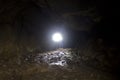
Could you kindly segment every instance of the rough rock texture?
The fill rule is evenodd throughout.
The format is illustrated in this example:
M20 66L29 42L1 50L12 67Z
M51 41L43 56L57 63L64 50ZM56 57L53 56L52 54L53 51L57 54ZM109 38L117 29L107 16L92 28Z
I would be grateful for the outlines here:
M33 79L40 80L59 80L81 80L79 79L86 80L116 80L117 78L113 75L107 72L99 70L91 66L87 65L86 61L91 59L92 58L85 59L88 58L83 55L80 56L76 55L76 51L78 50L68 49L58 49L54 51L48 51L48 52L32 54L30 53L25 56L26 55L21 56L20 60L15 59L10 60L7 62L3 60L3 63L1 59L0 74L0 79L3 80L35 80ZM64 63L58 63L63 60L64 60ZM96 65L96 68L97 66L94 62L96 61L94 61L91 63ZM88 63L90 63L89 60Z

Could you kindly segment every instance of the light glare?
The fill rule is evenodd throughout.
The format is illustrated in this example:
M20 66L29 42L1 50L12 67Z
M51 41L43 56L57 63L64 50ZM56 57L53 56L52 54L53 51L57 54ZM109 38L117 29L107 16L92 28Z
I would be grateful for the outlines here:
M52 39L53 41L58 42L62 41L63 39L61 34L59 33L55 33L54 35L53 33Z

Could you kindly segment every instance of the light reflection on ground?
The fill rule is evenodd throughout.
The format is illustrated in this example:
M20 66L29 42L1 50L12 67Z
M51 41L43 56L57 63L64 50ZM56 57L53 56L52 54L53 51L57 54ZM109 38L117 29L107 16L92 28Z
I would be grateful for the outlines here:
M43 62L48 64L50 66L56 65L59 66L67 66L67 61L68 59L72 59L71 55L69 54L71 53L67 53L69 52L65 50L61 50L57 49L59 50L48 52L43 54L39 54L39 56L37 56L36 61L39 63Z

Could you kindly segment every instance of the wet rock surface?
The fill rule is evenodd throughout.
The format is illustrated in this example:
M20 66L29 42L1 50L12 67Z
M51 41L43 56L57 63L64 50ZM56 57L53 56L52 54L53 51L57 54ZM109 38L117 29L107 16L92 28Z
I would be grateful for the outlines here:
M42 53L35 53L37 54L30 53L26 55L24 55L20 57L20 61L15 59L16 61L16 63L12 61L7 61L9 62L4 63L4 65L0 66L0 79L3 80L82 80L80 79L85 80L117 80L117 78L113 75L109 73L95 68L90 66L86 65L86 61L89 60L89 57L88 59L84 56L81 56L75 55L75 50L69 49L58 49L54 51L50 51ZM94 65L94 60L93 63ZM19 61L19 65L18 63Z
M72 60L72 57L69 51L67 50L62 49L60 50L59 48L59 50L48 52L43 54L39 54L35 57L35 61L40 64L42 63L46 63L50 66L54 65L63 66L67 66L67 62L68 60Z

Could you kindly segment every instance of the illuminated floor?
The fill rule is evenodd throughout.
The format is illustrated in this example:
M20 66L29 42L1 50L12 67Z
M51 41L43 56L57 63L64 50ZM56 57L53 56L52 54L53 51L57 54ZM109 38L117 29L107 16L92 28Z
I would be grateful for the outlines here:
M100 71L89 67L82 64L78 66L78 64L71 63L74 62L72 53L71 53L70 49L58 49L58 50L42 53L38 53L38 54L32 57L33 56L29 56L25 57L25 60L23 59L21 60L26 61L25 62L19 65L9 64L3 66L0 66L0 80L116 80L114 76L113 78L113 75L103 72Z
M68 50L64 50L60 49L56 51L46 52L48 53L39 54L35 59L36 62L37 60L37 63L41 64L42 63L46 63L50 66L55 66L53 65L67 67L68 66L67 61L68 60L72 60L72 57Z

